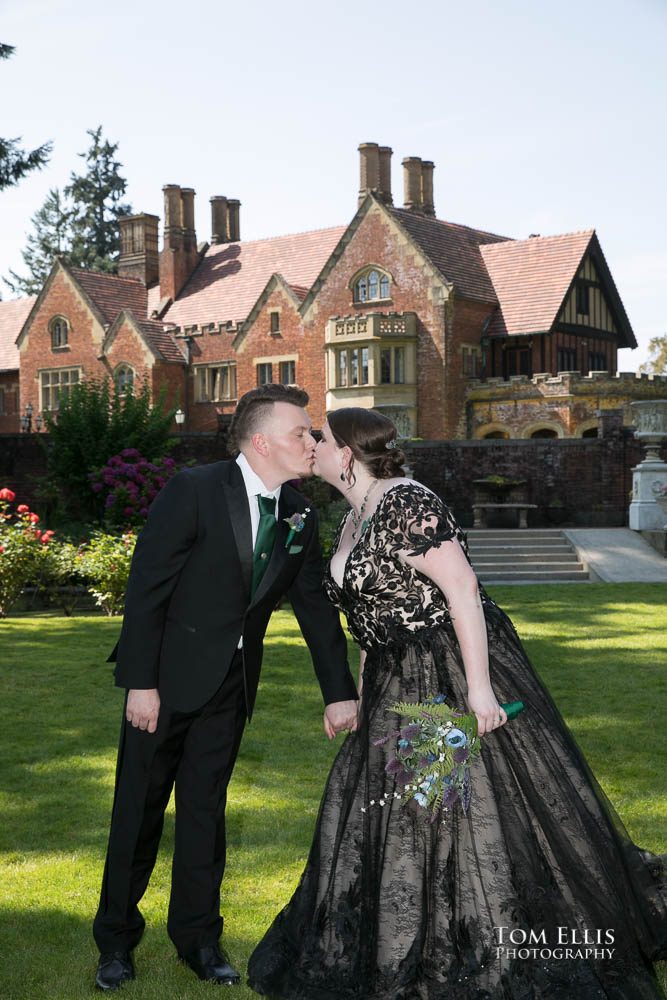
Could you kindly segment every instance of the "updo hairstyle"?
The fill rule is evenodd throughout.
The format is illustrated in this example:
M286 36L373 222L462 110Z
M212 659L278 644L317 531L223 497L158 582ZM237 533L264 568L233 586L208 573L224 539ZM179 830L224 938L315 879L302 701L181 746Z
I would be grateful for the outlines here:
M353 454L345 476L352 486L356 480L353 469L355 460L363 465L374 479L388 479L405 475L404 465L405 456L402 450L396 446L397 431L395 426L389 418L375 410L358 407L347 407L331 411L327 417L330 430L338 447L348 446Z

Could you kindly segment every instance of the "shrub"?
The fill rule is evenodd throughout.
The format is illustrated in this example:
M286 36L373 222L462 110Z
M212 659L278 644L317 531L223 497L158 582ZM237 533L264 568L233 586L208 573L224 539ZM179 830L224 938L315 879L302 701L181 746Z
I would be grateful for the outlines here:
M110 616L122 613L132 556L136 541L135 533L127 532L120 537L100 532L95 532L88 543L81 547L77 558L79 569L98 605Z
M167 458L154 462L147 461L136 448L127 448L117 455L112 456L101 470L90 475L92 489L100 498L104 497L105 520L110 527L142 526L151 504L157 494L176 471L176 465L173 459Z
M69 617L73 612L78 599L81 579L79 560L80 547L69 542L53 540L44 550L38 582L38 586L48 605L61 608L64 614Z
M14 492L4 487L0 492L0 617L5 617L29 581L38 579L45 557L45 550L54 535L52 531L42 531L38 526L40 518L24 504L19 504L13 512L11 506L16 498Z
M51 481L58 484L60 499L68 516L74 519L94 518L100 523L105 513L98 496L91 488L90 472L103 467L110 457L128 448L136 449L155 460L161 458L168 450L173 411L164 411L164 393L152 405L147 381L136 395L116 392L107 379L100 381L89 379L72 387L68 395L60 398L58 413L46 418L49 433L48 464Z

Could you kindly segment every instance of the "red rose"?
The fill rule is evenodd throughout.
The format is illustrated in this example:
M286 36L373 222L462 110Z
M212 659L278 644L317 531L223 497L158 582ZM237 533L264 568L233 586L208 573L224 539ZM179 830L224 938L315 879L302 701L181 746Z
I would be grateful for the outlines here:
M7 488L2 488L0 491L0 500L3 500L11 502L15 501L15 493L11 490Z
M25 504L22 504L17 507L17 513L21 514L30 512L30 510L29 506Z
M40 516L35 513L30 513L29 515L29 519L32 524L34 524L38 523L40 519L39 517Z

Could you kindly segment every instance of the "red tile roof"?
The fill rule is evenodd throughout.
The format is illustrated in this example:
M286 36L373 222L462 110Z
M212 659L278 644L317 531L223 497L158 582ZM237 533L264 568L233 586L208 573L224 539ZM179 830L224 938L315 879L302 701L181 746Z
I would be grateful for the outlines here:
M548 237L533 237L526 240L505 242L481 247L481 254L491 279L499 304L499 310L494 316L487 332L496 336L544 332L551 329L563 304L565 297L594 236L594 230Z
M6 301L0 301L0 371L11 371L19 369L19 351L14 344L36 300L36 296L24 298Z
M509 238L461 225L443 221L406 209L392 208L391 212L445 279L452 283L459 294L465 297L490 303L496 302L496 294L480 253L480 246L484 244L496 244Z
M167 361L185 362L185 351L180 342L158 321L146 320L141 320L137 323L150 346L155 350L159 357Z
M97 307L106 324L110 325L122 309L130 310L138 320L147 317L147 290L140 280L71 267L70 272L77 282Z
M244 321L273 273L280 273L299 296L313 284L347 227L338 227L260 240L212 246L164 318L170 323L181 326L213 322Z

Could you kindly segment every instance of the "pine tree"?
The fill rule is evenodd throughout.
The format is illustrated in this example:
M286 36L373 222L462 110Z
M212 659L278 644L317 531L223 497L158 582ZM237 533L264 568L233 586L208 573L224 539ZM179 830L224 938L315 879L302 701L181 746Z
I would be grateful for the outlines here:
M114 158L119 145L111 143L102 137L102 125L97 128L87 132L93 142L87 152L79 154L86 164L86 172L80 175L71 174L70 183L65 190L73 204L71 262L84 268L111 273L117 272L117 260L120 248L118 218L130 214L131 206L120 202L128 184L120 174L121 163Z
M0 138L0 191L17 184L24 177L33 170L42 168L48 161L53 144L49 142L29 152L27 152L19 147L20 138L8 139ZM6 59L11 57L14 51L14 47L0 42L0 59Z
M28 235L26 248L21 253L28 272L28 277L23 277L10 270L10 278L5 277L4 281L14 293L33 295L39 293L50 271L56 256L68 259L72 241L72 209L60 190L56 188L50 190L45 202L32 219L32 233Z

